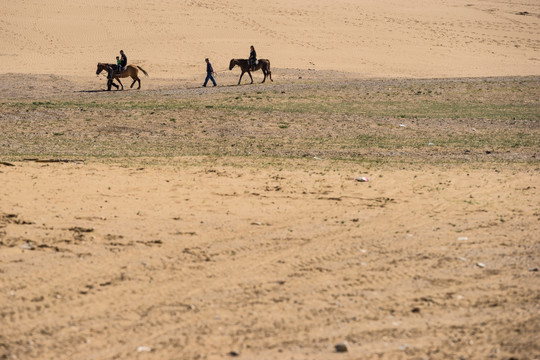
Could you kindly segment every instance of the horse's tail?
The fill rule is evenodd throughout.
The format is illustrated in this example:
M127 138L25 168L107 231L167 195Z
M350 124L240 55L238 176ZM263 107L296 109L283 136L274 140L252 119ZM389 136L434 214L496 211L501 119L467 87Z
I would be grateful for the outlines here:
M137 68L143 72L145 76L148 76L148 74L144 69L137 65Z
M265 59L258 60L264 64L265 70L269 71L268 72L272 71L270 69L270 60L266 59Z
M266 62L267 60L267 72L271 81L273 81L272 79L270 65L270 60L267 59Z

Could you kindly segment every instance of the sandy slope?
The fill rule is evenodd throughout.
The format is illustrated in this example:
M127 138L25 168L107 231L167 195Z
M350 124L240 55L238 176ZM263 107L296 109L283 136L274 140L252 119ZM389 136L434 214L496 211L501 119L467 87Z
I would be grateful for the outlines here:
M261 58L270 58L274 68L328 69L345 71L365 76L443 77L460 76L513 75L536 75L540 73L540 3L535 0L512 1L428 0L343 0L327 1L323 0L271 1L260 4L243 0L144 1L138 2L123 0L113 1L3 0L0 15L0 72L75 74L91 74L98 61L113 61L121 47L125 50L131 62L142 65L154 77L185 78L204 72L204 57L208 56L213 60L216 70L225 70L231 57L247 57L250 43L255 45Z

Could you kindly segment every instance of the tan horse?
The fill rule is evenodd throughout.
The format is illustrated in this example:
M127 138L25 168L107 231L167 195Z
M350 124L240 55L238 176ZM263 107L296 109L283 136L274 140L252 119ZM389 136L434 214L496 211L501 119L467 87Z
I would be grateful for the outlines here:
M121 86L123 91L124 87L120 80L122 78L130 77L134 80L130 87L133 88L134 84L138 81L138 90L141 86L140 78L138 76L139 69L143 72L145 76L148 76L147 72L139 66L135 65L127 65L125 69L121 72L117 74L116 69L117 65L113 64L102 63L98 63L97 68L96 75L99 75L103 70L108 71L111 67L114 71L114 79L116 79Z
M269 59L259 59L257 64L252 70L247 59L231 59L230 63L229 70L232 70L235 66L239 66L242 72L239 80L238 85L240 85L243 74L247 72L251 79L251 84L253 84L253 79L251 73L251 71L263 70L264 78L262 82L263 84L268 76L272 82L273 81L271 76L270 63Z

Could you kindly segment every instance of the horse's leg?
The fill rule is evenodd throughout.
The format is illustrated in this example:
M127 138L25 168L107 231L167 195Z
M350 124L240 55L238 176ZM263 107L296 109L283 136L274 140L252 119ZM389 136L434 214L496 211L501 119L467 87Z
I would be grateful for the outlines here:
M250 71L247 72L251 79L251 84L253 84L253 79Z
M245 71L242 70L242 72L238 82L238 85L240 85L241 81L242 78L245 72Z
M133 87L135 83L138 79L139 78L135 77L132 76L133 81L130 87L130 88L134 88ZM140 89L140 85L139 83L139 87Z
M264 77L262 83L264 83L266 79L267 75L267 73L265 69L264 68L260 69L262 70Z
M121 90L125 90L124 89L123 85L118 77L115 77L115 80L117 80L121 87Z

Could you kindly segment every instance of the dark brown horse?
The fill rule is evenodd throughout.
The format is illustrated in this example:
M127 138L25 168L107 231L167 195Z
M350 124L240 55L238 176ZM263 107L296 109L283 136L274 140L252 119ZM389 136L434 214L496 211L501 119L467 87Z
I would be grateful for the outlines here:
M138 90L141 86L140 78L137 76L140 69L144 74L144 75L148 76L147 72L139 66L133 65L127 65L125 69L118 74L116 70L117 65L113 64L102 63L98 63L97 68L96 75L99 75L103 70L108 71L111 66L114 71L114 79L118 81L122 88L122 90L124 89L123 85L120 80L120 78L130 77L134 80L130 87L133 88L133 85L138 81Z
M253 79L251 73L253 71L262 70L263 74L264 74L264 78L262 82L263 84L268 76L272 82L273 81L271 76L270 63L269 59L259 59L257 65L253 68L250 67L247 59L231 59L230 63L229 70L232 70L235 66L239 66L242 72L239 80L238 85L240 85L243 74L247 72L251 79L251 84L253 84Z

